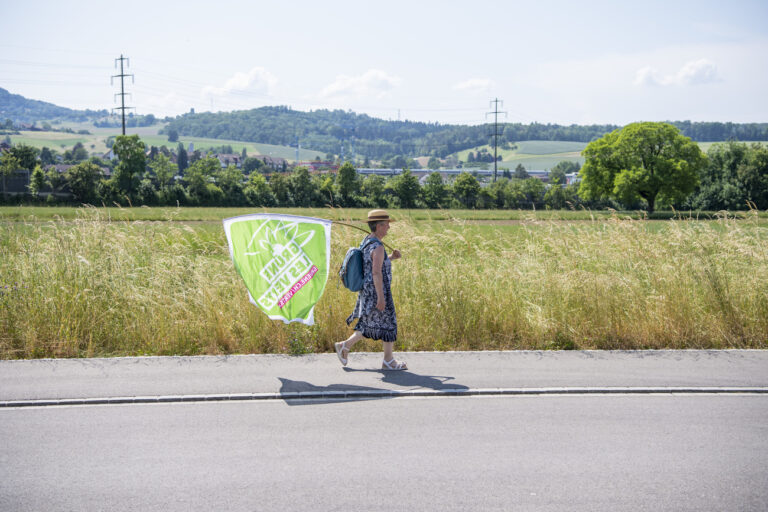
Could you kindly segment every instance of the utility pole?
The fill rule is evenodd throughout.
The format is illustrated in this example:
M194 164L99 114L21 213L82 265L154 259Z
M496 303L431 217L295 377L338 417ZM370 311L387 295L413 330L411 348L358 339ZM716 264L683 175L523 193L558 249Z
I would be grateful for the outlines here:
M497 156L498 134L499 136L498 127L498 114L503 113L506 117L507 111L498 111L499 103L501 103L503 107L503 101L499 100L496 98L489 103L494 106L494 110L491 112L487 112L486 116L490 114L494 114L494 130L493 134L494 138L494 163L493 182L495 182L497 178Z
M115 59L115 67L117 67L117 62L120 61L120 74L111 76L111 84L113 84L113 80L118 77L120 78L121 92L114 95L121 97L121 107L116 107L111 110L121 110L122 116L122 135L125 135L125 110L134 107L125 107L125 96L131 94L124 91L124 78L128 76L132 77L132 83L134 83L134 74L125 74L123 64L126 60L128 67L130 64L129 59L125 57L121 54L120 58Z

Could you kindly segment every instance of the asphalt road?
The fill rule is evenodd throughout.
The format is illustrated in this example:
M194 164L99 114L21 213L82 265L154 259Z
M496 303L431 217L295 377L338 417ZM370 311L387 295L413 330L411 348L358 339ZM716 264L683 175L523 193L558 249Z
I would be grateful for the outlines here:
M353 354L352 369L341 370L334 355L300 357L252 356L225 358L133 358L92 360L0 362L0 401L85 397L258 392L290 393L310 389L426 389L530 387L543 388L669 386L751 388L747 393L681 393L442 397L353 400L296 400L290 399L113 405L0 407L0 510L172 510L543 510L763 511L768 508L768 352L758 351L661 352L407 354L411 372L378 373L379 354Z
M768 395L692 396L581 396L426 398L337 402L285 401L26 408L0 410L0 509L5 511L74 510L146 511L233 510L533 510L764 511L768 505Z

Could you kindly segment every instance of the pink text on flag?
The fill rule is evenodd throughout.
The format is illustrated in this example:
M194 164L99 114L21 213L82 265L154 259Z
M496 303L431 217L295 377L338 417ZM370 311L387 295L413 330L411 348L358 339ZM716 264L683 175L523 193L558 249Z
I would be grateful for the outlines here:
M281 308L305 285L306 285L318 271L318 269L314 264L308 272L285 293L278 302L278 306Z

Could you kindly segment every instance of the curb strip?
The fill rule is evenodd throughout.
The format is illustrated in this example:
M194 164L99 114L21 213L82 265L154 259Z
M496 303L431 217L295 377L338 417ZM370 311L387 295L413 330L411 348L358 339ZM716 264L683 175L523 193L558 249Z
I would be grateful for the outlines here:
M81 398L0 401L0 408L42 407L53 406L96 405L207 402L275 400L340 400L373 399L419 397L486 396L571 395L619 395L623 394L640 395L691 394L768 394L768 387L608 387L604 388L594 387L589 388L571 387L553 387L545 388L464 388L401 390L387 390L381 389L338 391L317 391L188 395Z

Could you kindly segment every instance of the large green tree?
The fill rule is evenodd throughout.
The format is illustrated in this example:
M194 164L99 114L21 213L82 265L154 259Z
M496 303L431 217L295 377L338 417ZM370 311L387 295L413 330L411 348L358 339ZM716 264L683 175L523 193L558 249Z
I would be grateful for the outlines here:
M87 150L80 141L73 146L72 150L65 151L63 156L64 160L68 163L78 163L88 159L89 155Z
M244 194L249 204L255 206L275 206L276 200L264 176L258 173L252 173L244 190Z
M418 178L411 173L410 169L405 169L403 173L394 178L392 184L392 189L396 195L400 200L400 206L404 208L410 208L415 207L417 202L420 198L421 194L421 187L419 183Z
M161 192L166 191L170 184L170 182L177 170L177 165L172 162L165 154L158 154L155 159L150 162L150 168L154 173L158 183L158 188Z
M631 204L641 198L646 201L650 214L654 211L657 200L661 198L670 202L681 202L693 192L699 181L699 173L704 167L706 161L697 144L681 134L677 128L667 123L643 122L628 125L588 144L582 153L586 160L580 172L582 180L579 195L586 199L614 198L625 204Z
M98 181L101 177L102 173L101 169L96 164L89 162L83 162L70 168L67 172L65 178L70 190L74 196L75 200L81 203L88 204L94 203L96 199Z
M10 153L18 160L20 169L32 171L37 163L38 150L34 147L22 144L17 144L10 149Z
M132 200L135 196L146 168L145 144L140 140L138 135L131 135L129 136L117 136L113 149L119 160L112 179L120 193Z
M534 207L542 202L543 202L546 191L546 187L542 181L536 178L530 178L521 181L521 189L527 201Z
M46 181L46 177L41 165L37 165L31 175L30 179L30 183L28 187L30 193L33 197L38 198L41 190L45 187Z
M564 186L558 185L551 185L546 192L543 199L547 208L554 209L563 209L574 206L578 203L577 188L575 185Z
M312 183L311 177L307 168L302 166L294 169L288 180L290 193L295 206L304 207L308 207L312 205L314 197L315 188Z
M358 193L360 185L357 172L351 162L346 162L338 169L338 176L336 181L339 194L341 198L343 206L354 206L354 196Z
M432 172L427 178L422 192L425 202L429 208L439 208L445 203L446 199L447 191L441 175L439 172Z
M473 208L477 200L481 188L479 183L475 177L468 173L462 172L455 181L453 185L453 192L455 197L467 208Z
M243 161L241 168L245 174L250 174L254 171L260 170L264 167L264 163L261 159L254 157L246 157Z
M211 157L206 157L196 161L188 168L184 178L190 198L199 205L213 205L218 198L223 196L221 189L211 182L216 173L221 169L221 165L218 159Z
M276 172L271 175L269 182L269 186L276 200L278 206L292 206L289 183L288 177L283 173Z
M768 209L768 148L759 144L752 144L748 152L746 162L737 169L737 173L742 189L747 200L753 202L756 208L763 210Z
M374 175L368 175L363 181L361 187L361 191L371 206L378 207L382 207L386 206L386 200L384 192L385 190L385 180L382 176Z
M217 185L223 190L225 204L232 206L243 205L246 201L243 194L244 182L244 176L242 170L231 164L225 168L218 171L216 175L216 179Z
M689 200L687 206L698 209L719 210L744 209L752 202L757 209L768 209L768 148L758 143L749 144L733 141L712 145L708 152L708 164L702 174L700 185L695 193Z
M177 164L179 173L183 174L186 169L187 169L189 164L188 160L188 156L187 152L182 143L179 143L177 150Z
M55 158L56 154L57 154L55 150L52 150L47 147L43 147L40 152L40 161L43 166L55 164L56 160Z

